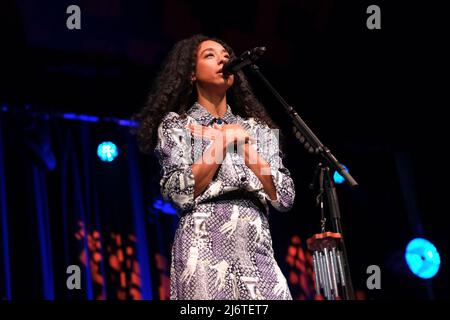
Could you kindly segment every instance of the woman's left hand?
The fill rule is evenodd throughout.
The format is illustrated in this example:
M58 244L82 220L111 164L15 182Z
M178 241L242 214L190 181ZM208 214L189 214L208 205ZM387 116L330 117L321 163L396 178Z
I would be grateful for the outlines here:
M205 138L211 140L216 140L223 139L223 134L221 130L217 127L213 128L195 124L190 124L185 127L195 136Z

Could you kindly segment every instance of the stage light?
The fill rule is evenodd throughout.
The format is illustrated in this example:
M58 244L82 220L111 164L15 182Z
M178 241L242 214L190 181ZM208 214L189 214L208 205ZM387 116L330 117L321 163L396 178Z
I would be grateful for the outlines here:
M344 182L345 181L344 177L342 177L336 170L333 176L334 181L336 184L340 184ZM344 165L343 164L344 169L348 172L348 170L346 166Z
M435 246L429 241L425 239L421 238L415 238L407 245L405 253L405 259L411 271L417 276L424 279L429 279L436 275L439 269L440 265L440 256Z
M98 156L102 161L109 162L113 161L118 155L118 149L114 143L110 141L106 141L99 144L97 151Z
M154 201L153 206L154 208L159 210L166 214L173 215L177 214L177 212L176 210L171 204L160 199L158 199Z
M71 113L63 113L62 116L64 119L73 120L78 120L86 122L99 122L100 120L100 118L96 116L79 114Z

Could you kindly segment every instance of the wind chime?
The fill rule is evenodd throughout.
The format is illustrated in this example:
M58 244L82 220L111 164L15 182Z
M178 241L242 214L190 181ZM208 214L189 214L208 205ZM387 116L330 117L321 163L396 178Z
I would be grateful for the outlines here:
M316 179L319 179L319 193L316 199L316 204L320 207L321 215L321 233L315 234L307 240L307 246L313 255L313 266L315 277L315 289L317 294L328 300L349 300L354 299L353 291L342 232L339 227L339 223L333 221L336 232L326 231L326 219L324 211L324 195L328 196L328 203L334 220L339 220L340 216L333 182L330 176L328 167L323 167L320 163L313 182L310 186L314 188Z
M346 282L343 264L342 252L340 246L341 234L330 232L322 232L324 233L316 234L307 240L308 249L313 252L313 265L315 276L315 285L316 293L324 297L328 300L338 300L343 298Z

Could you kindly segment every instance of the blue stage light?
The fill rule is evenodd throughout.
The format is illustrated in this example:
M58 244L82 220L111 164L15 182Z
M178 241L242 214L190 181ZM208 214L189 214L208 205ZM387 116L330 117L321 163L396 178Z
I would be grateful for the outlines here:
M99 144L97 151L98 156L102 161L109 162L113 161L118 155L118 149L114 143L109 141L107 141Z
M154 201L153 206L154 208L162 211L163 213L171 215L176 215L177 213L177 211L171 204L160 199L158 199Z
M405 253L405 258L408 265L411 271L417 276L424 279L429 279L436 275L439 269L440 265L440 256L435 246L429 241L425 239L421 238L415 238L407 245Z
M334 181L336 184L340 184L344 182L345 181L344 177L342 177L336 170L333 176ZM348 172L348 170L346 166L344 165L343 164L344 169Z

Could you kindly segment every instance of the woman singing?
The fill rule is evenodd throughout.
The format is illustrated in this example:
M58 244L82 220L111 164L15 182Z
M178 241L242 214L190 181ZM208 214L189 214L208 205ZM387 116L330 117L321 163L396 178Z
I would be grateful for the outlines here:
M179 41L169 53L155 82L146 105L135 118L141 123L137 133L142 151L155 151L160 163L162 176L160 183L162 196L179 210L180 217L172 249L170 294L172 299L292 299L286 280L274 258L271 235L268 222L269 204L276 210L284 212L292 208L295 196L294 184L289 171L283 165L280 155L276 126L255 97L242 71L230 76L222 74L222 67L234 54L230 47L221 40L198 35Z

